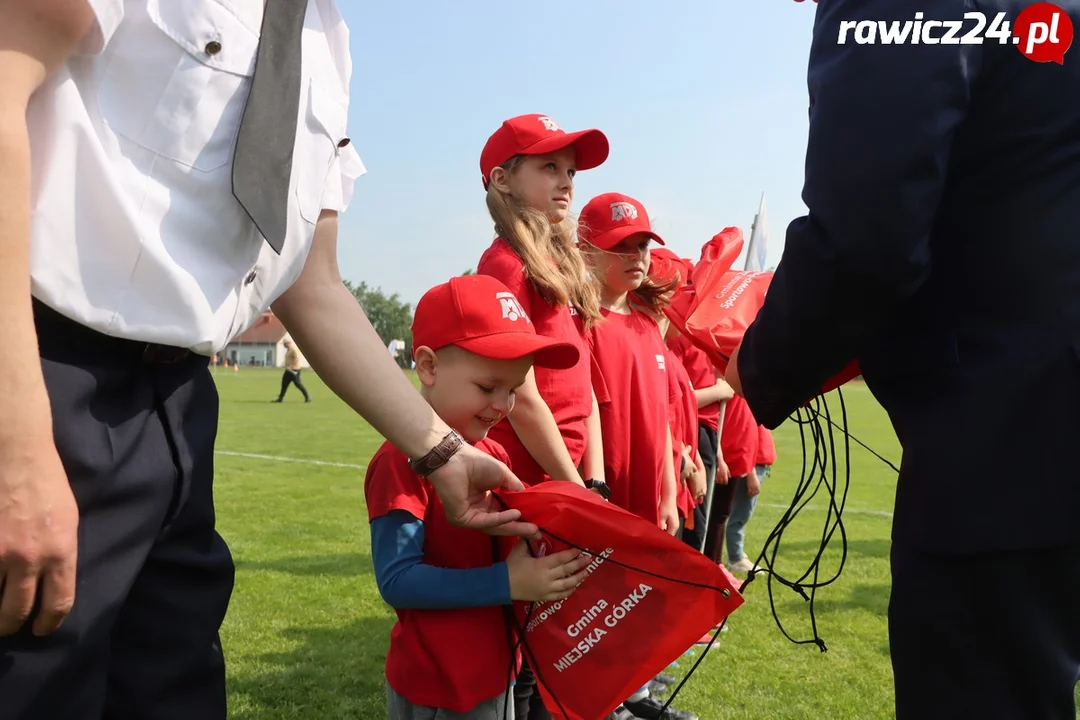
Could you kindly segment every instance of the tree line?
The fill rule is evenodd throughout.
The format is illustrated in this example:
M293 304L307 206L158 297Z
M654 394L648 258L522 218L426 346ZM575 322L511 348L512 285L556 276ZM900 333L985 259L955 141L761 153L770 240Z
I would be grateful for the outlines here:
M404 368L411 367L412 339L411 327L413 314L413 305L402 300L398 293L388 294L379 287L370 286L365 282L354 283L344 279L345 286L358 301L378 335L387 346L394 340L404 341L404 346L397 354L395 358L399 365ZM474 270L470 269L461 274L466 275L474 274Z

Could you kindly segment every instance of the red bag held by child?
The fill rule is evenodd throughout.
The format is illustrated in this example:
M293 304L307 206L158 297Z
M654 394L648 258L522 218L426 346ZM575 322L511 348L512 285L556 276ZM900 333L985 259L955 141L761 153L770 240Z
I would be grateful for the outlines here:
M562 720L594 720L605 717L743 603L743 599L718 566L694 549L645 520L607 502L574 483L552 481L521 491L496 493L507 507L520 510L523 520L539 525L544 539L531 545L536 555L546 554L577 546L595 555L581 584L565 601L539 604L515 603L515 613L523 634L523 647L547 710Z

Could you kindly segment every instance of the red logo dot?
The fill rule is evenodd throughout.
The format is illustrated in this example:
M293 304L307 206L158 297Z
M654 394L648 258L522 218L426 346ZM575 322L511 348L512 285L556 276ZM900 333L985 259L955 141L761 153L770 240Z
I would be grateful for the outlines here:
M1013 40L1020 53L1030 60L1041 63L1054 62L1061 65L1066 52L1072 44L1074 31L1071 19L1059 6L1048 2L1039 2L1029 6L1019 13L1013 27Z

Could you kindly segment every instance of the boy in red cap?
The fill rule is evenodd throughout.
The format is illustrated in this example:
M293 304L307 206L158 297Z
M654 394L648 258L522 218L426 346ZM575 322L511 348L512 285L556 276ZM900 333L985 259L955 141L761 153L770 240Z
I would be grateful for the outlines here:
M588 559L572 549L541 558L530 557L526 544L519 541L502 561L496 561L493 539L489 534L451 526L430 482L416 473L403 453L386 441L370 461L365 481L376 580L383 599L395 609L398 619L393 629L386 663L388 719L409 720L446 712L463 719L490 720L512 717L508 685L521 659L510 652L517 640L508 632L502 609L513 601L544 602L566 598L583 578ZM486 434L513 409L515 393L533 365L556 368L572 367L580 359L577 347L536 334L529 317L503 283L486 275L456 277L426 293L417 306L413 323L413 356L423 395L439 416L468 442L508 463L510 458ZM467 652L467 663L455 657Z

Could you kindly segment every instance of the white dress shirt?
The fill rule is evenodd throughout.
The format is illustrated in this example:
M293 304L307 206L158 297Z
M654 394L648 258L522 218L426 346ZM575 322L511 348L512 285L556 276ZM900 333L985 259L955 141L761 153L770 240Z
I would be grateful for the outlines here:
M220 351L293 283L304 265L321 209L345 211L364 167L346 133L351 67L348 30L334 0L309 0L302 42L302 89L292 174L287 236L280 257L267 245L231 192L231 164L238 128L253 73L264 4L255 0L88 0L99 21L78 52L32 99L28 114L33 163L31 261L32 295L60 313L108 335L183 347L207 355Z

